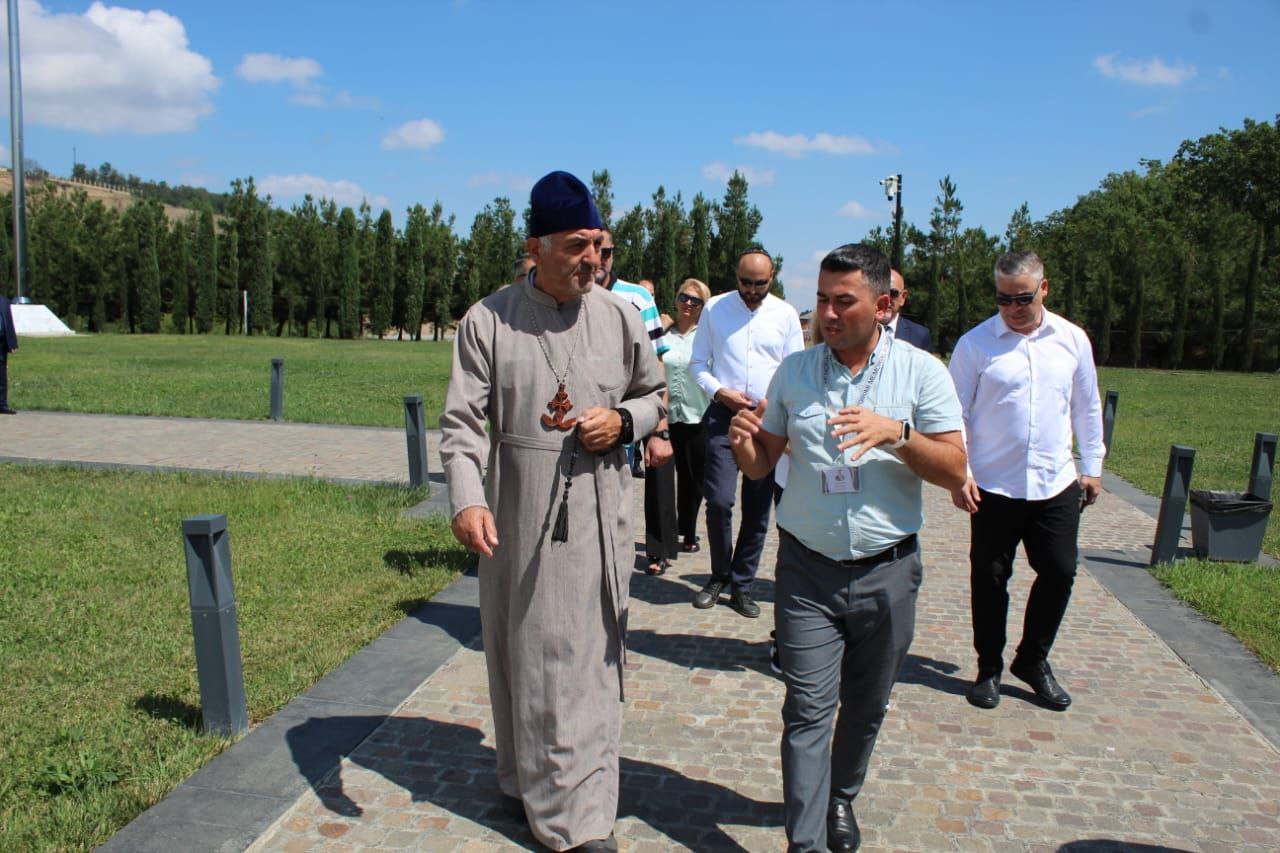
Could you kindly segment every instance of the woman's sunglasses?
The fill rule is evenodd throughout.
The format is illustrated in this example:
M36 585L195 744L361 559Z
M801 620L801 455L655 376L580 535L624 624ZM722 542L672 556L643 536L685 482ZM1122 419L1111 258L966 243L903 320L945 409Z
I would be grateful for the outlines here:
M700 298L691 295L686 293L679 293L676 299L681 303L689 304L692 307L701 307L705 302Z

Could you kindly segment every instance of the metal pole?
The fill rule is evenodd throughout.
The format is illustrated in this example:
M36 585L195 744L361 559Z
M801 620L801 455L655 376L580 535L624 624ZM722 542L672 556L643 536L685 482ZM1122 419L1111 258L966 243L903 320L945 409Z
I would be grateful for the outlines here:
M284 360L280 358L272 358L270 397L270 418L274 421L283 421L284 388Z
M1195 448L1179 445L1171 445L1163 494L1157 521L1157 527L1153 544L1150 565L1169 562L1177 557L1183 519L1186 510L1195 452Z
M1248 491L1250 495L1265 500L1270 500L1277 445L1277 434L1256 433L1253 453Z
M897 191L895 203L895 267L901 271L903 263L902 207L903 175L897 174Z
M1103 407L1104 455L1109 456L1112 444L1112 438L1118 402L1118 391L1107 390Z
M415 488L428 485L428 473L426 435L423 397L419 395L404 396L406 435L410 485Z
M247 289L242 291L242 305L243 327L243 332L245 336L249 336L249 301L248 292Z
M229 540L225 514L193 516L182 520L196 661L199 682L204 730L226 736L240 734L248 730L248 721L234 591L232 582Z
M26 220L21 71L19 37L18 0L7 0L10 97L11 149L13 186L14 224L14 257L17 304L27 304L31 301L26 294L29 277L27 264L28 250Z

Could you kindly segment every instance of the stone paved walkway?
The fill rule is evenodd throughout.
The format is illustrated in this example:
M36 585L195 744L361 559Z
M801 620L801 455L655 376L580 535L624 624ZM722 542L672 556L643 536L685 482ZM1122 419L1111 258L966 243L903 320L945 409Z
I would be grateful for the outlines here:
M926 489L925 572L914 646L893 699L858 811L866 850L1271 850L1280 848L1280 753L1092 577L1083 570L1052 661L1076 702L1065 714L1047 710L1014 681L995 711L976 710L962 699L973 672L967 605L967 522L940 490ZM633 576L619 836L625 851L783 850L778 749L782 687L766 666L775 539L771 534L757 590L765 611L762 619L744 620L726 607L697 612L688 602L709 571L706 555L686 556L664 578ZM330 775L321 778L250 849L263 851L434 850L488 851L534 847L528 831L498 811L483 655L474 643L459 650ZM390 481L405 480L403 432L360 428L24 413L0 420L0 457ZM1143 551L1154 535L1152 519L1109 492L1083 516L1081 547ZM1013 614L1021 614L1030 574L1022 563L1015 569ZM303 721L289 734L324 738L332 719Z

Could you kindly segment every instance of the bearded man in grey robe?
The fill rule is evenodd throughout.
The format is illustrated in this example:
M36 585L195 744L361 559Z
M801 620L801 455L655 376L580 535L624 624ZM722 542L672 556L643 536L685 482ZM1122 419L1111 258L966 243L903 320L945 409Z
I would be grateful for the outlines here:
M622 448L652 431L663 416L663 374L635 308L592 283L599 263L603 224L587 186L569 173L552 172L532 188L528 250L536 265L525 280L498 291L472 306L459 325L442 427L441 453L450 493L454 536L479 556L480 611L494 723L499 782L505 809L523 813L538 840L553 850L617 850L612 830L618 807L623 661L629 578L634 562L631 479Z

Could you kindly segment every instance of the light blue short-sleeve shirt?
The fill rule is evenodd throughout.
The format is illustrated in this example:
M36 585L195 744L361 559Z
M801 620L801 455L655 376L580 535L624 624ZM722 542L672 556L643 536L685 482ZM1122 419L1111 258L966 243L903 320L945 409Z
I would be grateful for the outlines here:
M926 434L959 431L962 426L961 407L948 371L936 357L898 339L882 343L868 365L854 377L822 344L786 357L779 367L768 389L768 403L762 424L765 431L789 439L791 452L789 477L777 515L777 523L807 547L834 560L860 559L883 551L922 528L923 512L921 480L894 451L878 445L857 461L861 486L859 493L823 494L822 469L847 462L853 448L840 455L827 421L842 407L856 405L869 378L878 372L863 404L886 417L909 422L913 429ZM829 361L827 385L824 389L823 361ZM884 359L884 366L876 371L876 359Z

